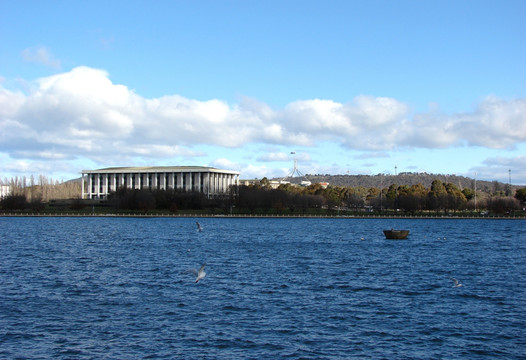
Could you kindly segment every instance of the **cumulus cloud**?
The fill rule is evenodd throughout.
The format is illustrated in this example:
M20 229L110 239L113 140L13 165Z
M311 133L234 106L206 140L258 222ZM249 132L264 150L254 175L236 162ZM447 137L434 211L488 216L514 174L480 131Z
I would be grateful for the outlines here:
M329 100L322 100L318 99L294 102L288 105L283 112L282 122L286 125L289 132L307 139L308 145L321 141L337 141L349 148L364 150L375 150L392 149L405 139L408 128L409 107L394 99L381 97L377 98L369 96L359 96L349 103L342 104Z
M61 66L61 62L52 55L49 49L41 45L37 46L24 49L21 54L24 61L28 62L41 64L58 70Z
M526 141L526 99L516 99L509 101L505 101L494 96L489 96L480 103L474 113L468 114L463 114L459 116L457 127L459 129L465 129L463 133L470 145L475 145L479 146L499 149L513 147L518 143L522 143Z
M389 154L385 152L365 152L367 153L362 153L354 157L355 159L360 160L366 159L383 158L388 158L389 156Z
M474 176L481 179L498 179L503 182L508 182L510 175L513 184L525 184L526 174L526 156L505 157L501 156L495 156L484 160L480 165L471 168L468 176Z
M512 148L516 145L526 141L526 99L517 99L506 101L493 96L489 96L481 101L473 112L449 115L437 113L429 114L419 114L415 116L411 129L412 134L410 144L420 147L433 148L443 148L455 145L466 145L497 149Z
M373 154L382 154L386 151L408 147L427 148L443 148L453 146L480 146L490 148L509 148L526 141L526 99L503 100L494 96L483 99L472 112L448 115L433 111L429 113L412 114L408 105L395 99L386 97L359 96L346 103L339 103L332 100L316 99L294 101L281 109L273 109L257 99L243 98L235 105L216 99L201 101L173 94L157 98L144 98L123 84L114 84L106 71L83 66L66 72L36 80L26 92L8 90L0 85L0 151L14 158L67 159L81 157L95 161L133 156L145 158L168 158L176 156L196 157L204 154L190 149L194 146L203 145L235 148L254 143L285 146L313 146L327 140L350 149L365 150ZM24 57L53 64L53 57L43 48L25 50ZM290 155L278 152L259 157L260 161L286 161Z
M292 152L288 153L284 152L267 152L260 156L256 158L257 161L266 162L288 162L293 160L291 159L295 159L304 163L311 161L311 156L307 153L300 153Z

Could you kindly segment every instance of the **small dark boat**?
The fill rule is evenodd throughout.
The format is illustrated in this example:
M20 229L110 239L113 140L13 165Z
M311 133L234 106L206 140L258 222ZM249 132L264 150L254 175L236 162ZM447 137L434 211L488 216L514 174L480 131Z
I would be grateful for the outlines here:
M386 237L386 239L406 239L409 234L409 230L400 230L392 229L390 230L383 230L384 233Z

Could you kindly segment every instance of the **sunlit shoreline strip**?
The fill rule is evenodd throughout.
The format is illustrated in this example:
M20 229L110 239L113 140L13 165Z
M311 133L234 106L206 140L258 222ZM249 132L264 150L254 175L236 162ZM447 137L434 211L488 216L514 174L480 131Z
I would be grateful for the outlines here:
M311 214L302 215L278 214L233 214L229 215L221 214L142 214L136 213L124 214L110 213L106 214L96 213L84 213L80 214L72 213L0 213L0 217L62 217L111 218L271 218L275 219L278 218L289 219L293 218L304 219L473 219L496 220L526 220L526 216L508 215L497 216L493 215L482 215L478 216L470 215L463 216L455 215L357 215L333 215Z

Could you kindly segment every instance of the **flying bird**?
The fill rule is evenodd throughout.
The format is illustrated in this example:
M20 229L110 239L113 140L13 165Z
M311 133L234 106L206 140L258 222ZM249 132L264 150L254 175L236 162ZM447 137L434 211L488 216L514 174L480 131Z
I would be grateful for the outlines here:
M201 280L206 276L206 271L205 273L204 268L206 264L202 264L202 265L199 269L199 270L192 269L188 271L195 275L196 277L195 283L197 283Z
M198 232L202 232L203 229L201 225L197 220L196 223Z
M454 282L453 288L454 287L461 287L463 286L457 279L453 278L450 279Z

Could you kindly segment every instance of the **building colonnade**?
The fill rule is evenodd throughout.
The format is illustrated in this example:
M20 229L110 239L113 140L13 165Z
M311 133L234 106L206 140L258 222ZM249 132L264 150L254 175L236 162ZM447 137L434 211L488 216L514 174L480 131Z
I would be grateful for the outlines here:
M108 195L120 188L158 190L174 189L191 192L200 192L210 197L222 196L229 193L231 186L239 186L239 172L203 167L148 167L144 168L112 168L96 170L82 170L82 199L106 199Z

